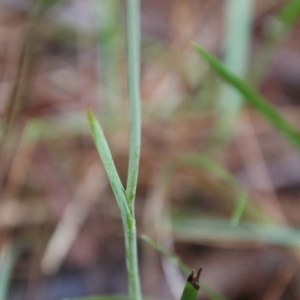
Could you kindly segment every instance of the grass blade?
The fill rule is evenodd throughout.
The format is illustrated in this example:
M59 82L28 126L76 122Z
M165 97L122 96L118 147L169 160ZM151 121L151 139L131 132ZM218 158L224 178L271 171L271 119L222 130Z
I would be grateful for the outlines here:
M284 118L270 103L263 97L244 81L227 69L226 66L215 57L206 51L196 44L192 44L196 50L213 69L218 72L220 76L239 91L248 103L254 106L263 116L293 144L300 150L300 135L299 131Z
M130 143L129 164L126 191L129 206L132 211L134 210L134 202L137 184L139 165L141 138L141 119L140 96L139 86L140 68L140 5L139 0L127 0L127 32L128 72L128 87L130 107Z
M120 179L113 160L107 141L105 137L102 129L95 116L91 110L87 110L87 115L92 135L96 145L99 154L103 163L104 168L106 172L110 183L114 193L123 218L127 215L132 215L127 204L127 200L125 196L125 192Z

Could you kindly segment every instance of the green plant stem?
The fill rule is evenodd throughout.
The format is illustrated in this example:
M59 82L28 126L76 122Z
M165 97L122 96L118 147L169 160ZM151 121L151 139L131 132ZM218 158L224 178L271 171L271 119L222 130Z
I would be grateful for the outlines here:
M123 223L125 235L126 257L126 262L128 275L129 285L129 292L131 300L141 300L142 298L141 294L139 274L138 265L137 244L136 227L134 218L128 218L126 223L124 225Z
M134 212L134 203L137 185L139 167L141 138L141 118L140 95L139 83L140 75L140 0L127 0L127 40L128 82L130 126L130 139L129 162L126 190L127 203L132 217L125 226L126 260L129 279L129 290L131 298L135 300L142 300L140 285L137 252L137 245L136 230Z
M127 0L127 44L128 66L128 87L130 107L130 143L129 164L127 181L126 192L128 204L132 212L134 211L134 202L137 184L139 164L141 139L141 116L139 83L140 71L139 62L140 64L140 5L139 0Z
M139 0L126 0L127 15L127 49L128 69L128 85L130 116L130 139L129 162L126 190L124 189L116 169L110 150L103 132L93 113L88 110L88 117L92 134L114 193L121 213L125 235L126 261L129 284L129 295L132 300L142 300L138 267L136 229L134 211L134 203L137 184L140 155L141 135L141 119L140 96L139 86L140 68L140 5Z

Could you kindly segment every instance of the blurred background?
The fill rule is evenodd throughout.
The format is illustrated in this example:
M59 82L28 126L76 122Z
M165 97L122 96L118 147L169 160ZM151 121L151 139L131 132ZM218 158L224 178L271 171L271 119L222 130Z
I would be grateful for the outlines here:
M142 26L141 87L143 121L141 162L136 203L138 234L148 236L138 241L142 285L144 294L167 299L179 299L186 277L179 269L177 255L190 269L203 267L202 280L214 291L231 300L300 300L300 251L300 161L299 150L273 128L260 111L246 104L236 91L224 83L214 71L201 59L190 43L194 41L224 61L228 68L256 88L287 120L300 129L300 42L299 1L274 0L141 0ZM125 0L41 0L0 0L0 300L54 300L91 295L127 294L127 286L123 231L118 208L90 134L85 111L88 106L93 108L104 129L122 180L126 182L129 139L126 64ZM202 290L198 299L222 299L209 297Z

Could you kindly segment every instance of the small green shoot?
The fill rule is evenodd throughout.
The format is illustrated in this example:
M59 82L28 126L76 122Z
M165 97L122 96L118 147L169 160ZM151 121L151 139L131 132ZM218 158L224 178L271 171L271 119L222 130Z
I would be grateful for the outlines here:
M192 270L192 271L188 278L181 297L181 300L196 300L197 298L198 292L200 288L200 284L199 281L202 268L200 268L195 276L195 270Z
M134 209L134 202L137 184L139 166L141 135L141 115L139 83L140 71L140 30L139 26L140 22L140 5L139 0L127 0L127 34L128 80L128 88L130 108L130 144L129 163L127 181L126 192L129 203L129 206L132 212Z

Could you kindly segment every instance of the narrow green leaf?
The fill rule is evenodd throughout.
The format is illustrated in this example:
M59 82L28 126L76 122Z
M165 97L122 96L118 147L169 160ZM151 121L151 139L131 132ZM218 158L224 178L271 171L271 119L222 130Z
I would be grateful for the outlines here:
M140 96L139 84L140 70L140 0L127 0L127 41L128 73L128 85L130 116L130 143L129 164L126 191L129 207L133 211L134 207L134 203L137 184L139 165L141 138L141 119Z
M120 209L123 220L126 219L126 216L131 216L131 212L128 206L123 187L116 168L106 139L104 135L103 131L95 116L91 110L87 110L87 115L89 122L91 132L99 154L101 158L104 168L106 172L113 191L115 195L118 205Z
M215 57L206 51L196 44L193 45L195 49L209 64L221 77L233 86L244 96L246 101L250 104L254 106L266 119L278 130L292 143L300 150L300 135L299 131L284 118L270 103L250 86L245 82L228 70L225 65L221 62Z

